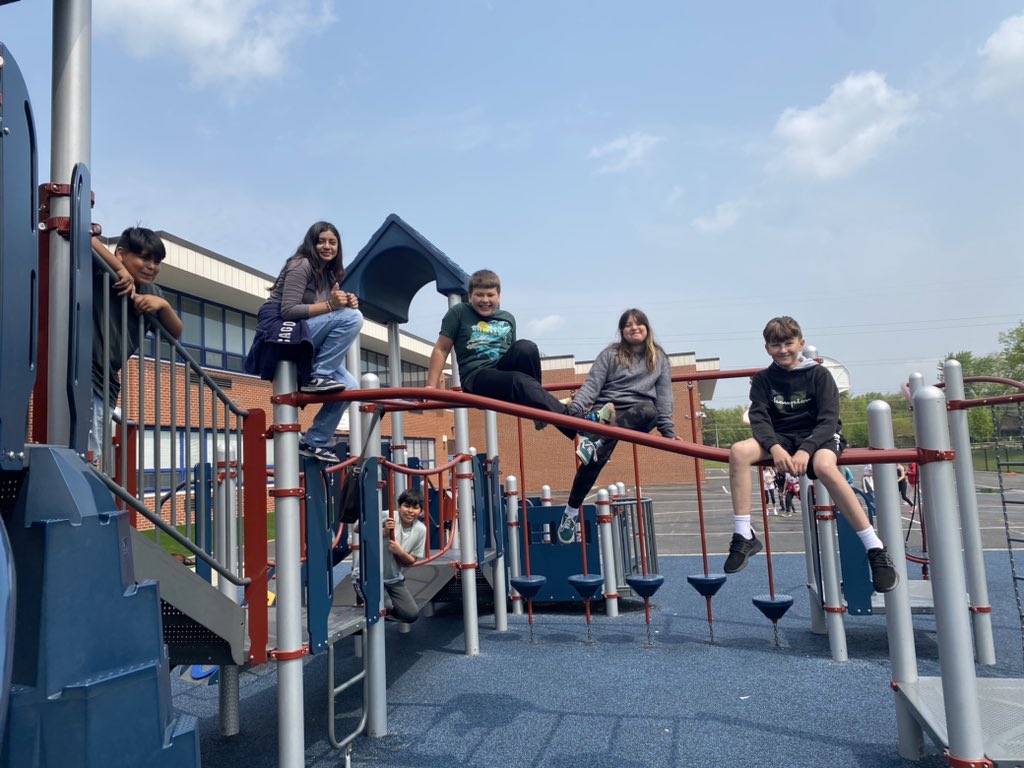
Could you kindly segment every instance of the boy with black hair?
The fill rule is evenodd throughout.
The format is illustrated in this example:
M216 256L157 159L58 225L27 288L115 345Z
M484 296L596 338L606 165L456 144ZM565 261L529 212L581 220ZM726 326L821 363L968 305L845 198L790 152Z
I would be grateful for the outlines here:
M763 332L766 350L773 360L771 366L752 377L750 421L754 437L733 444L730 450L729 473L735 527L724 569L725 574L736 573L745 567L750 557L763 548L752 530L750 522L751 469L757 462L771 458L777 471L821 480L840 511L856 532L866 551L874 589L884 593L896 588L898 578L891 559L838 466L838 458L846 444L839 419L839 393L831 374L822 366L802 354L804 342L799 324L792 317L782 316L769 321Z
M124 229L112 253L98 237L92 237L92 248L117 275L107 288L106 271L99 265L94 265L93 296L92 403L88 447L97 466L102 469L101 455L111 435L104 435L108 425L104 423L104 393L111 410L115 408L120 392L120 373L123 361L137 352L140 344L139 316L153 315L174 338L179 338L183 329L182 322L155 282L165 256L165 248L159 236L150 229L136 226ZM127 327L122 328L120 299L129 302ZM109 389L105 386L104 339L110 347L106 365L109 375ZM109 316L104 316L104 296L109 291Z
M426 540L426 527L420 519L424 502L422 492L414 488L409 488L400 494L397 500L398 507L397 522L388 511L383 511L382 534L385 540L383 560L383 585L387 594L386 605L389 617L405 623L416 622L420 609L405 582L404 570L424 557ZM353 570L353 585L357 595L357 604L362 604L364 600L359 577L359 559L356 558Z

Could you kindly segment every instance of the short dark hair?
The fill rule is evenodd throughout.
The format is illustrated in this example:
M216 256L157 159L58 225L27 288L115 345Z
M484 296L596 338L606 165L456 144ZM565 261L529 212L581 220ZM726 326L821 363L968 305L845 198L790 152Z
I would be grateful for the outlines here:
M424 501L422 492L415 488L409 488L401 493L397 500L399 506L406 504L410 506L423 508L424 504Z
M122 249L127 252L141 255L145 257L151 256L158 262L162 262L167 254L163 243L159 236L151 229L135 226L124 229L117 243L116 249Z
M501 288L499 276L491 270L487 269L481 269L472 274L469 281L469 292L471 293L477 289L487 289L494 288L500 293Z
M798 322L790 316L780 316L771 319L766 325L763 331L763 336L766 344L779 343L792 338L802 339L802 331Z

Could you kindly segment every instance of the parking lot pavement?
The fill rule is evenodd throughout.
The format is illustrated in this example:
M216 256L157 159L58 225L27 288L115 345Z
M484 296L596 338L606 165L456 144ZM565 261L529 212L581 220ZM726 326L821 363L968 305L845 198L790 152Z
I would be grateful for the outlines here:
M698 512L696 484L647 486L642 488L643 496L652 498L659 556L672 555L692 555L701 553L701 530ZM707 470L707 478L701 487L708 555L722 555L726 553L733 528L731 506L726 469ZM988 550L1007 550L1007 541L998 476L993 472L978 472L976 476L976 498L984 548ZM770 515L768 521L773 551L780 553L797 553L805 551L802 521L799 513L790 517ZM1022 503L1008 505L1007 512L1011 528L1018 535L1024 535L1024 475L1003 475L1003 487L1008 500ZM905 504L901 504L905 531L909 531L907 546L911 551L922 548L920 515ZM754 529L760 532L764 527L759 504L752 503ZM632 493L632 487L627 487L627 493Z

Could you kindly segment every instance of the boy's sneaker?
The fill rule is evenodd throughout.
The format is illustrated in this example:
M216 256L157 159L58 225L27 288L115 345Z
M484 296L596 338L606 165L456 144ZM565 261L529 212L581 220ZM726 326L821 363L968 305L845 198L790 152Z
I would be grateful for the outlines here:
M346 388L345 384L325 376L318 375L314 375L305 384L300 387L300 392L308 394L319 394L344 391Z
M882 548L872 548L867 551L867 557L870 568L874 590L880 593L886 593L891 591L897 586L899 579L892 561L886 549Z
M574 543L576 535L577 523L576 519L571 516L566 511L563 515L557 531L557 537L562 544L570 544Z
M729 548L729 553L722 570L727 574L734 574L745 568L750 557L762 550L762 544L753 532L748 540L738 533L733 534Z
M579 459L582 465L586 465L590 463L595 459L596 453L596 447L592 440L586 437L582 437L576 449L576 455Z
M534 420L534 426L537 431L543 430L548 426L547 422L539 420Z
M315 446L308 443L303 440L300 440L298 448L300 454L331 463L339 463L340 459L335 452L333 447L325 446Z

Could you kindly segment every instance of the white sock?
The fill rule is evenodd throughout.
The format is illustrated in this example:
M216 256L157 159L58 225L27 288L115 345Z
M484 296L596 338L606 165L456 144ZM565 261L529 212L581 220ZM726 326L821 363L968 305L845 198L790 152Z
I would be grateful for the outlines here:
M578 520L579 514L579 509L566 506L565 510L565 514L574 520Z
M602 446L602 439L598 439L593 441L592 440L595 452Z
M734 532L739 534L746 539L751 539L753 536L753 532L751 526L751 516L749 515L734 515Z
M877 548L884 548L884 545L873 528L870 526L865 529L857 532L857 534L863 545L866 550Z

